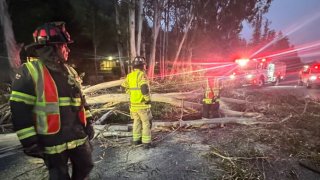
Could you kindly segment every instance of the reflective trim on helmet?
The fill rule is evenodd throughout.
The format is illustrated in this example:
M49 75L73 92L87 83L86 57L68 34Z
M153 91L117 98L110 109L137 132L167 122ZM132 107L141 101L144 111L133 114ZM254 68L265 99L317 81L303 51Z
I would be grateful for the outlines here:
M50 44L59 43L71 43L73 42L70 37L69 33L66 31L65 24L64 22L50 22L49 23L45 23L45 24L40 26L35 30L33 34L34 42L40 45Z

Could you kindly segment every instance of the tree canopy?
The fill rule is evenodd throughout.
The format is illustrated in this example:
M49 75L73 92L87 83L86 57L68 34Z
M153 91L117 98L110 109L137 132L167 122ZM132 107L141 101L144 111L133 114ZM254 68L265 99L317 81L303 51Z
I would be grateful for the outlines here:
M191 67L191 61L199 60L206 61L230 61L236 55L246 52L252 52L263 44L276 40L280 34L269 28L271 22L265 19L263 15L267 12L273 0L163 0L115 0L111 1L97 0L7 0L15 37L17 42L26 45L32 42L32 34L36 27L46 22L53 21L65 21L72 38L76 42L71 47L71 55L70 59L80 70L90 75L96 75L99 61L109 56L113 56L124 65L129 65L130 58L136 54L140 54L146 57L151 74L163 74L175 69L178 64L187 67ZM240 36L244 20L250 23L254 29L252 39L248 42ZM290 41L283 36L277 44L269 47L269 51L281 50L281 48L291 48ZM129 33L129 22L135 24L134 31ZM135 52L129 51L137 49L142 52ZM141 31L139 27L139 23L143 23ZM129 44L134 40L134 47ZM142 12L138 11L141 5ZM26 56L22 56L23 62ZM133 19L129 20L134 15Z

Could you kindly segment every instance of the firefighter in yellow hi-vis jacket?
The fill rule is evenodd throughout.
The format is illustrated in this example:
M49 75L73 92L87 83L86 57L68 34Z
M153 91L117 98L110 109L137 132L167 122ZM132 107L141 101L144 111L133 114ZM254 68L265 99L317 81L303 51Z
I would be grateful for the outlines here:
M133 72L129 73L124 81L121 86L125 88L126 92L130 95L130 113L133 120L133 144L138 145L142 143L145 149L151 148L151 131L152 123L151 104L149 87L149 83L145 71L145 59L142 57L136 57L133 62Z
M208 78L207 81L205 90L204 94L203 103L203 110L202 117L205 118L215 118L219 117L219 113L218 112L220 104L219 103L220 94L219 90L220 90L219 82L217 78Z

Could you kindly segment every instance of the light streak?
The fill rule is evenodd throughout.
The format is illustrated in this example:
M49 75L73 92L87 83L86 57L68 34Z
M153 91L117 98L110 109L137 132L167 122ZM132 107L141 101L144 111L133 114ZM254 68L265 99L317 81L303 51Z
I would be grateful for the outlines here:
M255 52L250 56L250 58L254 57L261 52L276 42L280 40L297 31L308 24L314 21L320 17L320 12L316 14L314 15L316 16L310 17L312 18L306 20L301 23L296 23L295 27L293 24L291 31L290 29L289 31L282 33L285 34L281 37L278 37L273 40Z
M168 77L175 76L179 75L188 74L199 72L211 70L223 68L234 65L234 63L230 63L230 64L223 65L214 67L199 69L197 70L184 72L172 74L166 75L163 77Z

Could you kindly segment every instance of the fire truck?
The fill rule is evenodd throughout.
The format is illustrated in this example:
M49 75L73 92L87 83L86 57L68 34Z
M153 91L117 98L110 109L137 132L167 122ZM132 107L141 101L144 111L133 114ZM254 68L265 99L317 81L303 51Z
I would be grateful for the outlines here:
M303 66L302 70L299 73L299 80L298 85L302 86L304 85L308 88L312 88L312 87L320 85L320 64L316 63L317 64L307 65Z
M242 86L247 85L255 85L262 86L267 83L271 83L274 85L278 85L280 81L284 80L286 73L286 64L283 62L279 62L275 61L273 62L264 58L260 58L262 59L237 59L236 62L237 66L235 71L232 76L229 77L233 79L238 81Z

